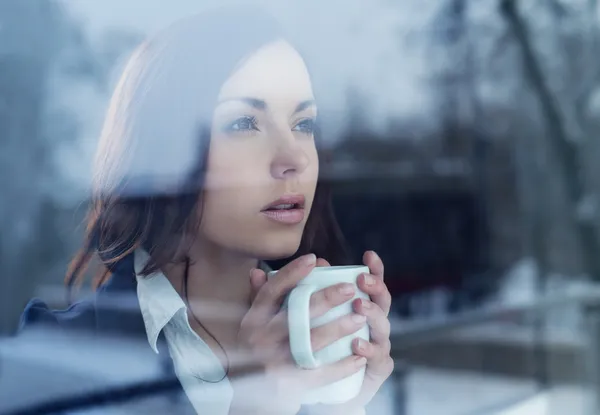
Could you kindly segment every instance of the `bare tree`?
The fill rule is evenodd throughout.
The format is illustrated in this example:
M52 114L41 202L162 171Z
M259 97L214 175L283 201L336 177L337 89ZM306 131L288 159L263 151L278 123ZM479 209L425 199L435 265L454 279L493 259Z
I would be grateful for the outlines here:
M2 146L0 157L0 334L13 332L26 302L33 294L36 283L43 277L47 278L57 260L65 264L69 249L67 233L61 225L61 211L52 196L65 188L54 158L56 148L66 141L76 139L81 131L73 113L61 109L56 112L51 106L53 98L50 91L51 75L58 70L66 70L71 80L77 77L99 78L96 61L80 31L58 2L27 0L6 0L0 2L0 24L2 31L0 42L0 139ZM68 48L70 55L65 59L64 52Z
M58 17L53 3L29 1L3 1L0 5L0 16L3 32L2 53L0 57L0 95L4 100L0 115L2 151L0 155L0 193L2 198L0 202L0 299L0 332L13 329L17 314L16 308L23 305L26 297L31 294L35 257L26 258L37 253L32 247L40 227L40 213L43 202L41 187L44 179L51 175L48 143L43 140L42 120L44 111L46 76L52 62L58 51L58 40L61 35L56 24Z
M584 175L585 170L581 158L579 141L570 136L566 126L565 117L561 110L561 106L548 84L542 66L533 46L526 22L518 10L517 2L513 0L501 0L501 12L508 24L511 32L520 48L524 74L531 86L538 100L546 128L547 142L551 157L555 163L566 192L569 218L577 234L585 270L593 279L600 279L600 245L594 217L579 214L581 207L589 198Z

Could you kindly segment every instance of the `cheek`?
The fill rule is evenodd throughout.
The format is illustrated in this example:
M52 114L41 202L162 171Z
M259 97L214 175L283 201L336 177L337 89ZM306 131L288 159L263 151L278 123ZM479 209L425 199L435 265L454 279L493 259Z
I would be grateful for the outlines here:
M229 146L230 148L223 146L215 146L216 148L210 151L207 168L204 186L207 190L224 191L228 189L239 189L255 187L266 184L266 178L264 174L266 167L261 164L262 161L259 153L254 155L252 149L245 151L235 146Z
M229 161L214 163L209 166L206 176L203 195L204 221L218 225L224 228L235 227L241 222L247 221L249 214L259 206L261 206L261 196L264 192L265 181L261 176L261 172L257 167L257 163L248 163L248 158L240 159L230 156Z
M216 141L211 143L205 179L203 184L204 190L202 198L201 232L210 239L228 238L227 234L230 230L239 228L240 224L247 222L248 210L255 204L254 200L257 194L257 188L261 180L261 175L259 162L251 162L253 155L235 145L225 145L228 143Z
M269 153L269 149L262 148L256 141L249 145L242 143L232 145L216 142L212 147L209 156L202 203L203 210L200 231L205 238L221 246L226 246L239 251L252 252L259 257L271 257L290 256L297 248L304 228L285 229L273 225L260 216L260 209L274 198L283 189L281 180L274 179L270 172L270 160L264 156ZM319 173L318 156L313 143L305 142L303 150L309 161L297 178L298 190L306 196L307 209L311 209ZM259 243L256 235L262 235Z
M252 208L256 201L252 199L256 193L244 187L237 189L232 188L207 190L203 192L202 210L201 215L200 230L204 237L211 241L223 246L233 246L245 238L247 234L256 233L252 226L254 219L252 213Z
M232 227L234 228L241 222L247 221L249 213L256 205L260 205L260 200L257 200L262 192L260 188L264 187L266 180L264 172L266 168L261 163L261 159L249 149L239 145L228 145L229 143L217 141L211 145L204 185L202 221L204 228L219 228L222 233Z

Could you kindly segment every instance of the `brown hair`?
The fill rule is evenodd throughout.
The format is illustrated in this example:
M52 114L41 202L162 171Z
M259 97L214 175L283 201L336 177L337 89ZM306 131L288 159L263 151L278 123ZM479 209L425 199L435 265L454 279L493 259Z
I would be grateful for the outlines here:
M92 282L95 288L104 283L120 261L139 247L145 248L151 259L141 274L147 275L178 259L177 255L188 241L187 237L197 232L200 203L210 141L210 121L218 90L240 60L269 41L283 37L280 29L270 17L254 8L239 7L234 9L223 8L181 20L141 45L132 55L112 97L101 136L96 162L93 192L83 246L71 263L65 280L69 288L81 281L93 256L98 253L103 266ZM294 256L312 252L334 264L346 263L346 254L342 236L334 216L328 183L321 177L318 183L311 213L308 219L299 250ZM323 152L318 126L314 136L320 153L321 176L328 158Z

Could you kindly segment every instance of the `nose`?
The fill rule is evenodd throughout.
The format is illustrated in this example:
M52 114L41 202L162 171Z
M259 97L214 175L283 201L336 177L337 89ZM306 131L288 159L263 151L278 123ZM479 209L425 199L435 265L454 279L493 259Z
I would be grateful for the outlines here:
M307 167L309 163L309 158L307 154L295 140L293 137L289 140L278 140L280 141L277 145L276 153L271 164L271 176L277 179L289 179L301 174Z

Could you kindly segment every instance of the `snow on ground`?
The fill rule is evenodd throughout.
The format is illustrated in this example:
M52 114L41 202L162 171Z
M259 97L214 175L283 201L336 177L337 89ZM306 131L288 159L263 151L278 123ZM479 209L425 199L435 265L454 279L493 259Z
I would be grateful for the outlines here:
M508 407L493 413L495 415L562 415L566 414L575 415L581 415L594 414L599 413L593 409L591 397L588 391L581 388L567 387L557 387L547 391L539 393L530 398L518 402Z
M509 305L538 301L542 296L575 295L584 292L591 287L598 287L583 276L570 276L555 274L549 275L546 280L546 287L540 291L536 266L533 258L523 258L515 264L503 278L502 284L494 301L495 303ZM546 324L549 329L556 331L563 331L571 334L580 333L583 327L583 317L580 306L576 304L572 304L549 310L546 315Z
M408 378L407 387L407 415L462 415L480 413L491 413L514 403L528 398L535 393L535 385L532 381L496 376L421 368L412 368Z

